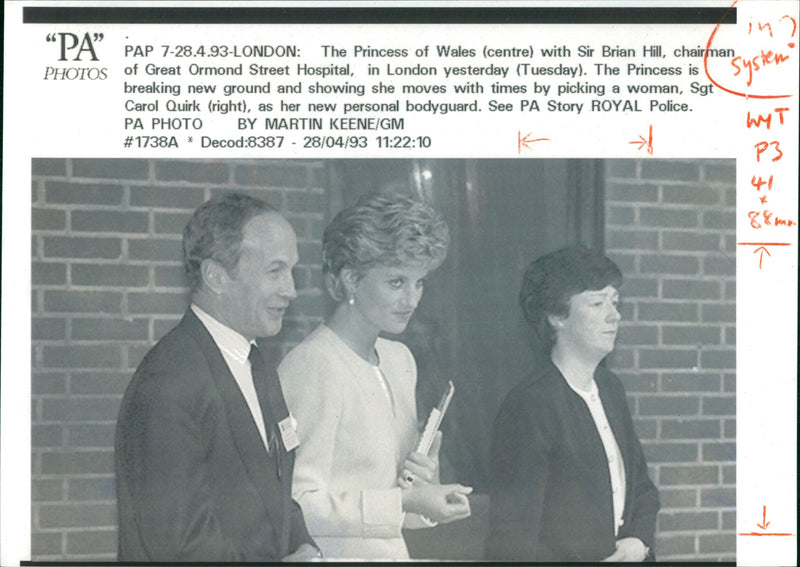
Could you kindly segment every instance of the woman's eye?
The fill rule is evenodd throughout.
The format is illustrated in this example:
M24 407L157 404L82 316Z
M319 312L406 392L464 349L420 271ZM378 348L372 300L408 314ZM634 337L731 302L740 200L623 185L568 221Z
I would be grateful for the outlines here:
M389 281L390 286L391 286L395 288L399 288L401 287L403 282L401 278L397 278Z

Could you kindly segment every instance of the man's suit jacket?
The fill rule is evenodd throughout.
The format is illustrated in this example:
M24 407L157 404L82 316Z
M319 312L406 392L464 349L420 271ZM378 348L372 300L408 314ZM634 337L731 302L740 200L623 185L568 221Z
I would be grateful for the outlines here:
M493 440L490 530L487 542L487 558L524 561L598 561L614 553L616 538L637 537L652 549L656 517L659 507L658 491L649 478L645 459L634 429L624 390L618 378L604 367L597 367L595 378L604 409L624 460L626 481L626 496L623 514L623 523L615 538L610 475L605 450L588 408L582 398L572 390L556 367L550 361L533 376L510 392L496 418Z
M149 352L137 370L123 398L116 431L116 462L119 524L119 560L128 561L277 561L306 542L314 544L307 532L299 505L290 498L294 452L287 453L282 443L275 454L267 452L245 400L222 355L207 330L190 309L179 324ZM273 403L285 411L283 397Z

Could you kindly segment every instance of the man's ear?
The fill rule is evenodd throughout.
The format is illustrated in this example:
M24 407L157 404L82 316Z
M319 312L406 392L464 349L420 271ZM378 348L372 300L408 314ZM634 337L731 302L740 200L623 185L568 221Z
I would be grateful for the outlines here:
M230 277L226 269L218 262L212 259L208 258L201 262L201 274L204 285L214 294L217 295L223 291L230 280Z

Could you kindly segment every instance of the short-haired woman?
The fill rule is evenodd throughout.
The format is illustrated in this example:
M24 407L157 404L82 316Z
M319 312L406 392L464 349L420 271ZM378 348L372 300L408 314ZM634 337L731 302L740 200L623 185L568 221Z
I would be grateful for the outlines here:
M658 492L649 478L645 458L635 432L623 387L618 378L600 363L613 350L620 320L618 305L622 274L613 262L595 250L573 246L539 258L528 267L519 296L520 305L542 348L543 362L531 377L511 390L497 416L493 433L490 529L487 541L487 557L494 559L533 561L642 561L652 558L653 537L659 504Z
M399 334L405 329L420 300L426 275L443 262L450 239L445 222L430 206L400 194L375 194L362 197L355 205L340 212L326 229L323 238L323 272L328 293L337 302L333 313L285 358L278 369L288 406L298 423L299 444L294 472L293 496L301 505L310 532L326 558L407 560L408 552L400 530L404 527L418 527L465 518L470 512L467 496L471 489L457 484L441 485L438 478L438 435L430 456L413 452L418 430L415 396L416 364L409 350L401 343L379 337L380 333Z

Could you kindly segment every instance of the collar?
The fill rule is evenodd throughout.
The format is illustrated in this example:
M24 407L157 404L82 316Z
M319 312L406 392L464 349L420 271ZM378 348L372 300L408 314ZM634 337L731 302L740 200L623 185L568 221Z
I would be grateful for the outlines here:
M248 360L251 344L244 336L220 322L195 304L191 304L191 309L206 328L221 351L235 360L240 364L244 364Z

